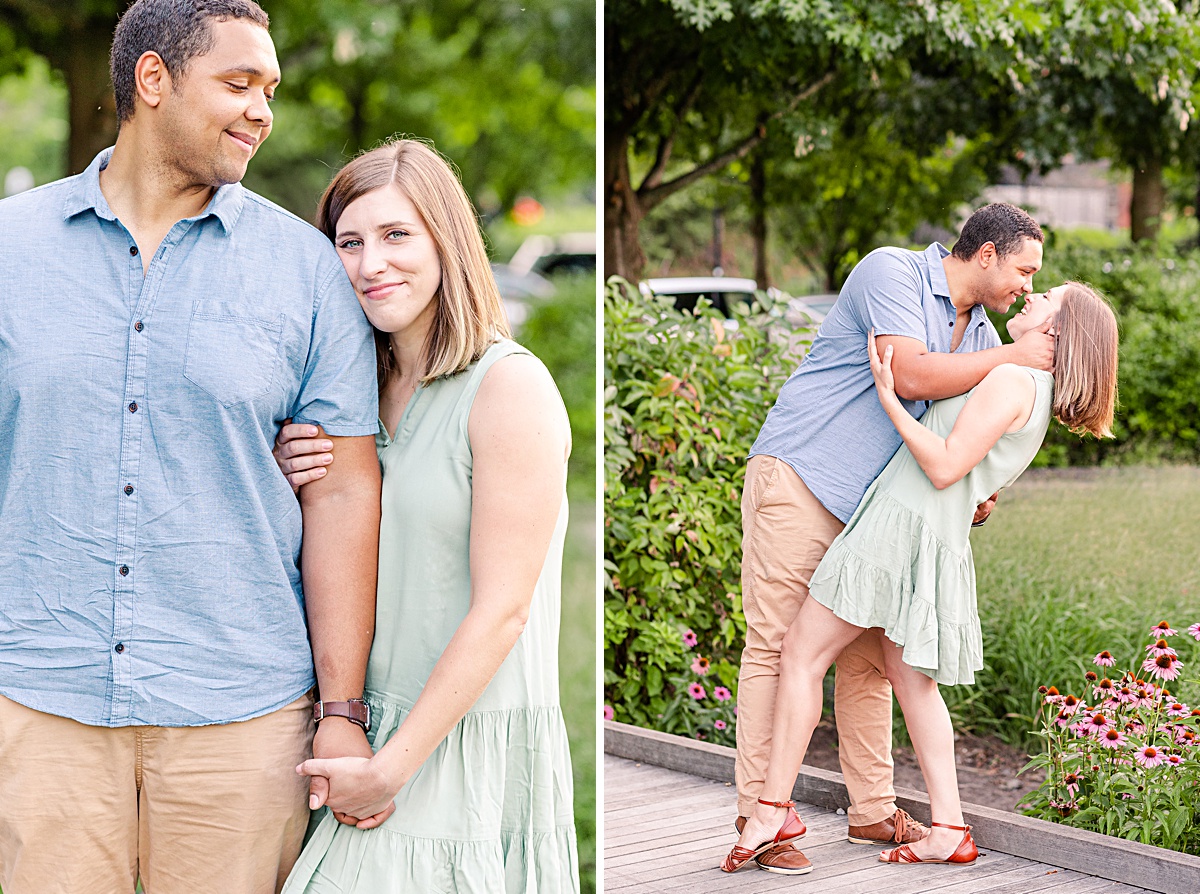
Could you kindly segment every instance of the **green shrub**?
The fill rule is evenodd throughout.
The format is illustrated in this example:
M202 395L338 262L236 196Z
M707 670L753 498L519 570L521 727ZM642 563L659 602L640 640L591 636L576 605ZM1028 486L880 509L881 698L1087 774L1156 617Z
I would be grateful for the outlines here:
M572 450L569 464L568 491L572 501L594 501L596 485L596 415L595 411L596 321L596 282L593 276L570 275L555 278L556 292L551 299L535 303L515 338L541 359L554 377L567 409L572 431Z
M716 690L734 690L745 627L740 600L740 500L746 456L777 393L798 362L789 353L778 308L767 304L736 310L737 332L728 331L718 314L704 306L694 315L677 312L665 301L643 299L627 284L615 279L607 287L605 305L605 700L617 720L722 741L731 737L732 703ZM699 638L692 648L684 640L690 630Z
M1177 254L1169 248L1133 246L1103 247L1085 236L1051 233L1047 239L1044 270L1038 274L1037 287L1042 290L1069 279L1090 283L1110 299L1117 313L1120 332L1119 402L1112 440L1081 438L1054 422L1034 466L1065 466L1148 462L1200 462L1200 253Z

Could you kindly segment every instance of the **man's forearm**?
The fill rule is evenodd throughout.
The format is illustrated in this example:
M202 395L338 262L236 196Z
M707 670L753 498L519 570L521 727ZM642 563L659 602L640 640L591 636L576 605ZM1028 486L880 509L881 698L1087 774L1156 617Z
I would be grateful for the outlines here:
M962 394L975 387L994 367L1012 360L1011 344L972 352L954 353L927 352L905 359L902 364L893 363L896 394L907 400L938 400Z
M301 569L311 645L320 696L323 700L338 701L362 697L367 660L374 632L380 506L378 490L365 485L305 500L302 496L304 530Z

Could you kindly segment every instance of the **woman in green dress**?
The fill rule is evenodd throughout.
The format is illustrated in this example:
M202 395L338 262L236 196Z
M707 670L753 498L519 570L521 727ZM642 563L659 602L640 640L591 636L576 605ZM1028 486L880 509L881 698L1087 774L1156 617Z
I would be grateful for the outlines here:
M1111 309L1100 295L1079 283L1067 283L1044 294L1029 295L1021 312L1008 321L1008 332L1016 339L1051 320L1056 338L1054 374L1008 364L996 367L968 394L934 402L920 422L908 414L895 394L890 346L881 359L872 336L867 345L879 400L905 442L869 489L811 577L810 593L784 639L770 762L759 803L721 868L732 873L774 844L799 838L806 831L789 798L812 733L821 715L823 675L843 648L867 629L875 629L883 641L886 671L901 708L927 785L933 822L929 835L919 841L882 852L884 862L972 863L978 853L962 817L954 764L953 729L937 684L971 683L982 662L982 643L975 598L975 580L968 534L976 507L999 489L1013 483L1037 453L1052 415L1074 430L1109 437L1116 393L1117 325Z
M550 374L536 358L508 338L507 323L471 204L449 165L419 140L399 140L356 158L336 175L318 206L318 225L335 244L377 338L381 426L377 445L383 476L376 624L364 688L374 756L305 761L297 770L316 779L310 836L284 892L569 892L579 890L570 760L558 695L557 653L562 548L568 515L565 488L570 435L565 409ZM315 428L289 424L281 434L276 456L295 486L320 477L332 458Z

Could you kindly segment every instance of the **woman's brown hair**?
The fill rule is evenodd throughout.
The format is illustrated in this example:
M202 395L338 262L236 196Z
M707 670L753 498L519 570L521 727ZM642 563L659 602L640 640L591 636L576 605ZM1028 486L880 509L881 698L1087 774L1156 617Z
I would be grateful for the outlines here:
M335 241L338 220L347 207L362 196L393 182L415 206L436 246L441 266L441 282L435 295L436 311L423 353L421 383L460 372L479 358L496 339L510 336L509 325L487 255L474 209L451 165L422 141L401 138L361 154L340 170L326 189L318 205L316 225L331 241ZM391 352L389 335L375 328L379 388L400 371Z
M1087 432L1099 437L1110 437L1117 392L1118 330L1116 318L1106 299L1087 285L1068 281L1054 324L1055 340L1053 415L1076 434Z

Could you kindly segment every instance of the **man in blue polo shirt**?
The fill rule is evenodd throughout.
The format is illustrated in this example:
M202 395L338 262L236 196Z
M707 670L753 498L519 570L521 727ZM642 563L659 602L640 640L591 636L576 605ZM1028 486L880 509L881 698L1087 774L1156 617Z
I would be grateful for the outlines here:
M379 498L375 364L371 333L334 249L317 230L239 185L251 158L269 134L279 69L265 14L252 0L139 0L126 11L114 35L112 69L120 126L115 148L102 152L84 173L0 202L0 393L0 862L0 886L6 894L133 891L138 876L152 893L277 891L296 857L308 819L306 786L293 768L310 754L370 756L358 706L373 629ZM296 499L270 453L286 417L321 425L336 443L337 463ZM327 716L314 733L313 685L317 683Z
M877 398L864 342L873 328L881 351L892 345L896 390L913 416L921 416L930 401L967 392L998 364L1009 362L1050 370L1053 362L1053 338L1042 331L1003 347L984 309L1003 313L1032 288L1032 277L1041 266L1043 233L1031 216L1011 205L996 203L982 208L967 220L952 253L935 242L922 252L883 247L872 252L853 269L798 371L786 382L751 451L743 495L743 604L748 629L739 678L736 773L741 826L761 791L769 755L782 639L807 595L810 576L868 487L902 443ZM835 703L840 759L850 799L849 840L858 843L902 843L923 838L927 830L896 806L892 782L891 735L892 699L877 638L864 635L837 658ZM759 867L786 875L810 872L812 865L793 845L782 845L758 857ZM976 521L985 519L994 499L980 507Z

